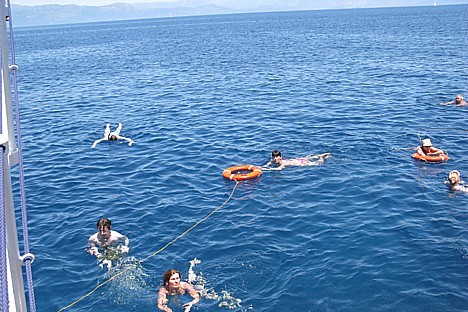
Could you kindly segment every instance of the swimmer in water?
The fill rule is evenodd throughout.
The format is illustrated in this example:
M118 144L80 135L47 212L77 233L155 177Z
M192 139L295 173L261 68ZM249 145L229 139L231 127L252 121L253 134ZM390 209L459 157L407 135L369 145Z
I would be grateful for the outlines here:
M449 174L446 183L448 186L450 190L455 191L468 192L468 188L463 185L465 181L461 181L461 177L460 172L456 170L452 170Z
M462 95L461 94L457 94L454 100L444 103L444 105L450 105L455 104L457 106L467 106L468 104L464 99Z
M101 263L100 266L107 265L108 269L112 268L112 260L114 260L114 265L121 254L127 254L129 251L129 239L125 236L116 231L111 230L111 221L106 218L100 218L97 223L98 232L92 235L88 240L88 247L87 251L92 255L95 255Z
M434 156L442 154L444 154L444 151L440 149L433 147L430 139L428 138L421 140L422 145L418 147L417 148L416 152L421 155L424 156Z
M158 294L158 308L163 311L170 312L173 310L167 306L168 301L167 296L170 295L184 295L187 293L194 299L185 305L184 303L184 312L189 312L192 306L197 303L200 299L199 295L192 285L186 282L181 281L181 276L180 272L174 269L169 269L164 273L162 277L163 281L163 286L159 289Z
M285 159L282 158L282 153L278 150L274 150L272 153L272 160L262 167L263 170L281 170L287 166L316 166L322 164L326 158L330 157L331 155L330 153L326 153L314 155L310 155L301 158ZM274 163L279 165L279 167L273 168L268 167Z
M110 131L110 124L107 124L106 127L103 138L97 140L92 144L92 148L95 148L97 144L101 142L106 140L111 141L123 140L127 141L129 146L131 146L134 142L130 139L119 135L122 128L122 124L120 123L119 122L117 129L113 132Z

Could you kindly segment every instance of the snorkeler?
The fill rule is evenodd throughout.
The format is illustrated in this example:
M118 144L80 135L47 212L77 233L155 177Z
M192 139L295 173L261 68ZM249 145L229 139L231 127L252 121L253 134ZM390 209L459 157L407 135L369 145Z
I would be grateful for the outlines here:
M450 190L457 191L468 192L468 188L463 185L465 181L461 181L461 177L460 172L456 170L452 170L449 174L446 183L448 186Z
M106 218L100 218L97 223L98 232L92 235L88 240L88 247L87 251L92 255L96 255L100 263L100 266L107 265L109 270L112 266L112 261L116 262L121 255L129 253L129 239L125 236L116 231L111 230L111 221Z
M127 141L129 146L131 146L134 142L130 139L119 135L122 128L122 124L120 122L118 125L117 129L113 132L110 131L110 126L109 122L106 126L105 132L104 133L104 137L95 141L92 145L91 147L95 149L96 145L102 141L109 140L107 141L125 140Z
M169 295L184 295L187 293L194 299L188 303L184 304L184 312L189 312L192 306L200 300L200 296L191 284L181 281L181 275L179 271L174 269L169 269L164 273L162 277L163 281L163 286L159 289L158 294L158 308L163 311L170 312L173 310L167 306L168 302L167 297Z
M268 162L265 166L262 167L263 170L281 170L287 166L316 166L322 164L326 158L331 157L331 153L326 153L314 155L309 155L301 158L285 159L282 158L282 153L278 150L274 150L272 153L272 160ZM268 167L274 163L279 165L279 167L273 168Z

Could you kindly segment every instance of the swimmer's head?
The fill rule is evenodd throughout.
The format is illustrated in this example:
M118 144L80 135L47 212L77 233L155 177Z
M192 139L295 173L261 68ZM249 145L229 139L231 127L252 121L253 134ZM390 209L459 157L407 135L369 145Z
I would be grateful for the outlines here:
M459 171L455 170L453 170L449 173L448 178L448 180L450 184L454 185L458 183L460 180L460 175Z
M111 221L109 219L105 218L102 218L98 220L97 225L98 228L102 227L106 227L110 228L111 226Z
M102 218L97 222L97 226L99 234L102 237L107 238L111 236L111 222L110 220L106 218Z
M169 285L169 282L171 278L174 274L178 274L180 280L181 276L180 271L174 269L170 269L165 272L164 273L162 277L163 283L163 285Z
M282 158L282 154L279 150L275 150L273 151L272 152L272 158L277 164Z
M108 139L111 141L116 141L117 140L117 136L113 134L110 134Z
M431 141L428 137L427 139L423 139L422 142L422 146L425 147L431 147L432 145Z
M457 94L455 98L455 102L458 104L462 102L463 100L463 96L461 94Z

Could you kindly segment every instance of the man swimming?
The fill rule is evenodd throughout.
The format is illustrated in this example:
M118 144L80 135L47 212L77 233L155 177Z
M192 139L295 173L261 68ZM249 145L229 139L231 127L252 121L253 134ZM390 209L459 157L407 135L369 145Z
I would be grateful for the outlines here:
M330 153L326 153L314 155L309 155L301 158L285 159L282 158L282 153L278 150L274 150L272 153L272 160L262 167L263 170L281 170L288 166L316 166L322 164L326 158L330 157L331 155ZM273 168L268 167L274 163L279 164L279 167Z
M468 106L468 103L466 102L461 94L457 94L454 100L444 103L444 105L448 105L455 104L457 106Z
M446 183L448 185L449 189L455 191L468 192L468 188L463 185L465 181L461 181L461 177L460 172L456 170L452 170L449 174Z
M423 156L433 156L437 155L444 154L444 151L440 149L433 147L433 146L430 139L428 138L421 140L421 146L417 147L416 150L417 153Z
M108 123L105 130L103 138L97 140L92 144L92 148L95 148L97 144L101 142L102 141L109 140L107 141L125 140L127 141L129 146L131 146L134 142L130 139L119 135L122 128L122 124L120 122L118 125L117 129L113 132L110 131L110 124Z
M120 255L129 253L129 239L125 236L116 231L111 230L111 221L106 218L100 218L97 223L98 232L92 235L88 240L88 247L87 251L92 255L95 255L101 263L100 266L106 265L110 270L113 261L115 265Z

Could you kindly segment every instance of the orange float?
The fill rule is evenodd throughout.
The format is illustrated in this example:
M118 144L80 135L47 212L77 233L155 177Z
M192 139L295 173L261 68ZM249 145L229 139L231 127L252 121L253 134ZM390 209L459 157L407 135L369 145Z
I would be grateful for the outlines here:
M439 162L446 161L449 159L448 155L444 154L434 155L421 155L417 153L415 153L410 156L416 159L429 162Z
M242 181L252 179L257 177L261 175L262 171L260 167L252 165L237 165L224 170L222 173L222 175L224 178L236 181ZM241 171L251 171L247 173L243 173ZM241 173L235 173L240 171Z

